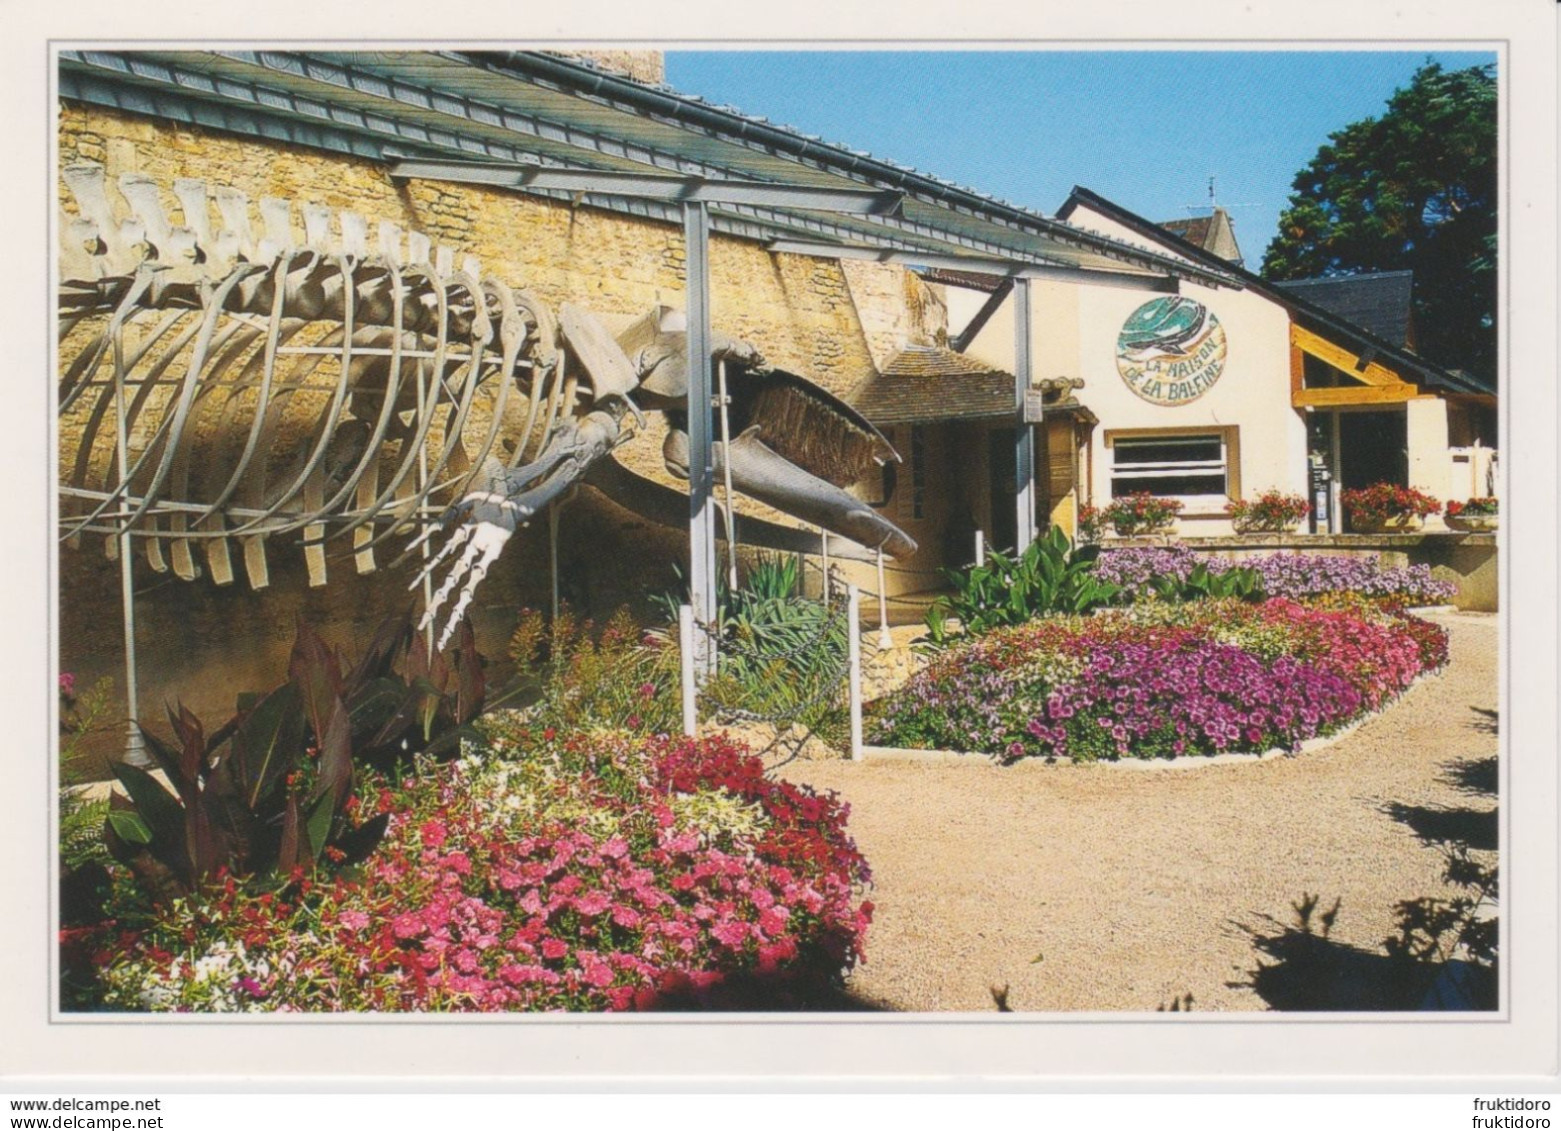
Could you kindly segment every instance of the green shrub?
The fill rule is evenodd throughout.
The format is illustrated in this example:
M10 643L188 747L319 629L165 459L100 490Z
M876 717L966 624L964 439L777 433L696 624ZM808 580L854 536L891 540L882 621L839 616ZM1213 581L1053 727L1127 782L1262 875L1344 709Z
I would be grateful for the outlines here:
M536 610L524 610L508 648L521 683L520 692L530 696L533 702L513 713L525 727L562 731L625 730L643 734L674 733L680 729L679 668L677 649L638 630L625 608L618 610L598 634L590 620L579 622L565 605L551 624Z
M1017 625L1047 614L1080 614L1110 603L1121 592L1118 586L1095 577L1094 566L1101 550L1094 545L1072 548L1061 530L1055 527L1046 535L1037 539L1020 555L1012 556L995 551L989 553L985 564L943 572L954 588L954 594L936 599L927 615L930 645L943 648L953 640L944 623L950 616L959 619L963 636L979 635L1000 627Z

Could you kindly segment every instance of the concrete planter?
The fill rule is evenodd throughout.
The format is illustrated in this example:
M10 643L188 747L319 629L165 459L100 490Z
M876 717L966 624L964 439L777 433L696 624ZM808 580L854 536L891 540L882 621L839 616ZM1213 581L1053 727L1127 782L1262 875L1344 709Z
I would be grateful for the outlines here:
M1499 527L1499 515L1468 515L1455 517L1449 516L1445 517L1444 521L1450 529L1462 532L1475 533L1494 533Z
M1424 519L1417 515L1390 516L1390 517L1374 522L1351 517L1351 525L1355 532L1365 534L1404 534L1418 532L1424 524Z

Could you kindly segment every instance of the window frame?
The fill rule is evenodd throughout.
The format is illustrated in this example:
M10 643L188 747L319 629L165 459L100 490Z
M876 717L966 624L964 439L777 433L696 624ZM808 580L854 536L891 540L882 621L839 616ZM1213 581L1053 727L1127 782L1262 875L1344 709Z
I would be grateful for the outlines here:
M1107 454L1106 467L1106 504L1116 497L1115 488L1119 482L1129 483L1136 478L1145 480L1177 474L1210 474L1223 472L1224 492L1189 494L1161 494L1157 496L1180 500L1189 512L1223 513L1226 502L1241 498L1239 447L1239 428L1231 425L1211 425L1206 427L1188 426L1105 430L1103 439ZM1127 441L1127 445L1174 442L1191 442L1197 440L1217 440L1220 446L1220 460L1156 461L1135 467L1118 463L1118 442Z

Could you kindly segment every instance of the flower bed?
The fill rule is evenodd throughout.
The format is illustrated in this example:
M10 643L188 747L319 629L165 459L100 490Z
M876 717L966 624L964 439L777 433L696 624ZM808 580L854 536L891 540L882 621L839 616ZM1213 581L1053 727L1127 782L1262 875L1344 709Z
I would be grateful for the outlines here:
M1433 579L1429 566L1383 567L1380 556L1324 555L1281 552L1244 558L1238 565L1257 571L1265 596L1303 600L1330 593L1355 593L1374 600L1411 605L1439 603L1450 600L1458 593L1455 583ZM1146 593L1157 575L1184 581L1199 562L1212 570L1227 569L1237 564L1181 546L1162 547L1122 547L1103 551L1094 569L1099 580L1120 586L1129 599Z
M1309 738L1331 732L1398 696L1418 675L1446 663L1446 632L1437 626L1363 604L1339 610L1315 609L1281 598L1257 604L1234 601L1204 601L1185 604L1149 603L1086 618L1062 618L995 632L941 656L878 707L874 741L896 745L990 753L1009 761L1035 756L1091 761L1099 758L1156 757L1293 748Z
M486 749L443 766L425 762L400 785L384 779L361 790L364 806L390 815L386 837L366 863L335 874L298 872L270 888L225 877L166 909L154 910L120 877L108 921L63 933L64 995L68 1007L171 1011L627 1010L683 1005L738 984L758 988L772 1007L833 984L860 958L872 906L855 895L870 873L844 829L847 807L830 796L765 778L759 761L723 738L695 741L602 734L562 739L501 722L487 725Z

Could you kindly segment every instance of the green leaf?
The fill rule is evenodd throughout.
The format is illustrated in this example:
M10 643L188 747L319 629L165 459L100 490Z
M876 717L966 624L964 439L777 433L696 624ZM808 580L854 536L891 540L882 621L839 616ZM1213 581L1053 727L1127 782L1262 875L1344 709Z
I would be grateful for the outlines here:
M150 845L153 840L153 832L144 820L135 812L111 811L108 815L107 819L117 835L129 843L141 845Z
M144 770L123 762L113 764L113 771L155 838L181 845L184 839L185 810L178 802L157 780Z
M236 782L248 807L253 810L275 787L280 778L294 767L303 750L307 725L298 691L292 684L286 684L267 695L241 721L234 734L231 754L236 760Z
M324 791L312 804L306 825L309 859L317 861L329 840L331 828L336 809L336 801L330 793Z

